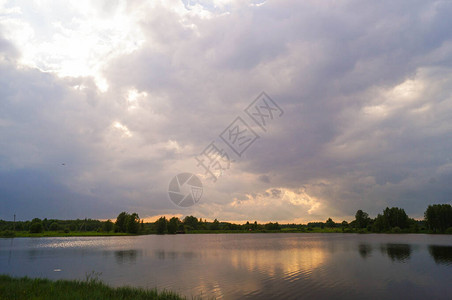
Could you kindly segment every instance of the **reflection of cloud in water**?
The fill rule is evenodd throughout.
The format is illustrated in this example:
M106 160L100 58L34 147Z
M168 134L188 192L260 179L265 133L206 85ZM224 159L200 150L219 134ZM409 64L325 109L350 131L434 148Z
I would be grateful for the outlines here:
M433 257L434 261L438 264L452 265L452 246L439 246L431 245L428 247L430 255Z
M307 248L295 249L295 248L277 251L266 250L252 251L231 251L229 257L232 264L236 269L242 268L251 271L263 272L272 277L280 272L285 276L291 276L310 273L315 269L326 262L327 256L324 248Z
M204 291L208 291L213 297L222 298L225 294L238 296L242 295L247 295L251 296L255 293L263 290L262 281L270 278L284 282L294 282L303 278L310 278L317 269L326 264L330 253L324 249L316 247L302 247L276 251L269 249L247 250L241 249L229 249L212 255L212 253L203 255L203 266L197 266L203 268L201 273L198 269L189 271L189 273L198 274L203 273L198 280L195 295L200 294ZM220 277L224 280L211 280L216 277ZM234 285L234 292L228 287ZM209 270L209 266L215 266L214 269ZM212 272L215 276L208 276ZM183 277L192 276L187 274ZM217 263L221 261L221 266Z
M386 254L394 261L404 262L410 258L412 250L410 245L406 244L382 244L380 250L381 248L381 252Z

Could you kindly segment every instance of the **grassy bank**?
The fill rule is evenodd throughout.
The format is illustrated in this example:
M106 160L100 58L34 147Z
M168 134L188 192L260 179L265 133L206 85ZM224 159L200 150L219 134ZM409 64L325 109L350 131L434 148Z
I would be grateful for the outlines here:
M31 233L27 231L6 231L4 232L0 232L0 237L61 237L94 236L126 236L134 234L122 233L108 232L86 231L63 232L59 231L47 231L39 233Z
M0 299L78 299L168 299L172 299L176 300L185 298L178 295L172 292L164 291L158 292L156 289L150 290L128 287L113 288L108 286L97 280L77 281L62 280L52 281L47 279L15 278L4 275L0 275Z

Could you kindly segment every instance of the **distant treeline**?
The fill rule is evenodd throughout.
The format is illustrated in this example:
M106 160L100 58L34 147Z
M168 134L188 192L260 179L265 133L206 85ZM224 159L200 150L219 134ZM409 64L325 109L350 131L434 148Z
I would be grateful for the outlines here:
M313 231L336 232L357 232L362 233L366 232L385 233L417 233L421 232L430 233L445 233L452 234L452 207L448 204L436 204L428 207L424 215L424 220L415 220L409 217L403 209L395 207L387 208L374 219L370 218L368 214L362 210L358 210L355 215L355 219L350 222L345 221L337 222L329 218L324 222L310 222L306 224L282 224L270 222L265 224L260 224L255 221L253 223L237 224L226 222L221 222L215 219L212 223L192 216L188 216L181 220L175 217L168 220L164 217L161 218L154 223L156 232L160 234L193 231L258 231L262 232L273 231L298 231L302 232Z
M429 205L424 214L424 220L415 220L409 217L402 208L393 207L384 209L382 213L373 218L369 217L368 213L358 209L352 222L336 222L329 217L325 222L312 222L305 224L282 224L270 222L265 224L260 224L255 221L238 224L227 222L221 222L216 219L212 222L191 216L187 216L182 220L176 217L168 219L163 217L152 223L144 223L136 213L121 212L114 222L110 220L104 221L89 219L66 220L48 219L40 219L36 218L31 221L19 221L15 222L0 220L0 231L2 236L14 235L14 231L24 231L32 233L41 233L47 231L55 231L64 233L90 231L110 233L110 232L136 234L170 234L192 232L228 232L232 231L241 232L273 232L277 231L290 232L355 232L362 233L366 232L385 233L445 233L452 234L452 207L448 204Z

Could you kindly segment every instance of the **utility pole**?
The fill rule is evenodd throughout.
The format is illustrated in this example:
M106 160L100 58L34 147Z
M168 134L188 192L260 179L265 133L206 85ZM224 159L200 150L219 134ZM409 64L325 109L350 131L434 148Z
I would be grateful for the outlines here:
M14 214L13 228L13 231L15 231L15 227L16 215Z

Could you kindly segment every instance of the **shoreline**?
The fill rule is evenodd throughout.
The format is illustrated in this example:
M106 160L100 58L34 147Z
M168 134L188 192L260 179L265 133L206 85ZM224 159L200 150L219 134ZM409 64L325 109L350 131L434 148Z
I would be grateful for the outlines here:
M317 233L326 234L330 233L349 234L389 234L393 235L402 234L417 234L440 235L451 235L446 233L433 233L424 231L414 232L383 232L361 231L348 231L324 229L314 229L312 230L273 230L252 231L236 230L195 230L183 233L186 234L196 234L194 235L202 234L256 234L275 233L284 234L289 233L310 234ZM74 232L70 233L52 232L35 233L21 232L15 232L14 235L0 235L0 238L35 238L58 237L103 237L126 236L162 235L161 234L153 233L138 234L106 232ZM177 234L164 234L167 235L179 235Z
M0 232L0 238L26 238L31 237L35 238L42 237L80 237L103 236L136 236L140 234L119 233L109 232L97 232L93 231L81 232L72 232L68 233L60 232L48 231L40 233L32 233L20 231L15 232L11 231L6 235L1 235L2 233Z

